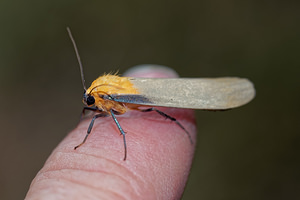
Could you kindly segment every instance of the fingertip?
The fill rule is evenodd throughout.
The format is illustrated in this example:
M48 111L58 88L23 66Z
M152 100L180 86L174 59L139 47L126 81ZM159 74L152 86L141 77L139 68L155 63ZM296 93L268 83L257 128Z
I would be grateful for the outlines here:
M170 120L165 120L155 112L147 114L135 111L118 116L118 120L127 133L126 138L128 149L127 157L122 158L124 152L123 145L123 140L116 125L111 118L101 118L95 124L92 132L87 141L83 146L77 144L81 142L85 135L91 119L83 120L76 129L71 132L58 146L54 151L34 181L28 194L28 199L34 195L39 197L47 195L61 196L52 190L58 190L66 196L71 197L84 195L87 190L91 196L102 198L105 195L124 195L130 199L139 199L146 196L150 199L178 199L182 194L189 172L192 161L195 146L190 144L183 130ZM158 78L174 78L179 76L173 69L164 66L156 65L140 65L132 68L125 72L124 76ZM169 114L177 119L192 135L193 141L196 141L196 129L193 111L187 109L161 108L161 111L165 111ZM61 187L62 183L70 187ZM113 194L105 194L110 191L114 191Z

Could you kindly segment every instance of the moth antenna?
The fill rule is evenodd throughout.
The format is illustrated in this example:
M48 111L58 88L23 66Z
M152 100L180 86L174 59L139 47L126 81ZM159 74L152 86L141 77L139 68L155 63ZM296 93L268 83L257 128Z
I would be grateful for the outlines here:
M83 85L84 91L86 91L85 81L84 77L83 68L79 53L77 48L76 43L72 35L71 31L69 27L65 28L67 29L68 33L73 45L76 55L79 65L80 69L82 83Z

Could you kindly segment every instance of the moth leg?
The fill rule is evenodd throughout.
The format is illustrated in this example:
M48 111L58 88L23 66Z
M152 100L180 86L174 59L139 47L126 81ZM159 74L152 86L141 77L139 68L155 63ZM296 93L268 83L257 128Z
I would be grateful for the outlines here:
M125 133L121 126L116 118L114 113L113 110L110 110L111 115L119 130L123 137L124 147L124 158L123 160L125 161L127 157L127 147L126 142Z
M169 119L177 124L180 128L184 130L187 135L188 136L191 143L192 145L193 143L193 141L191 136L189 132L185 129L183 125L174 118L159 110L153 107L152 108L146 109L138 109L139 111L144 112L148 112L155 111L162 116L168 119Z
M96 111L102 111L95 107L84 107L81 113L80 118L80 122L82 120L85 115L85 111L87 110Z
M98 114L93 117L90 123L88 128L87 133L83 141L81 142L83 143L81 143L75 147L74 146L74 150L75 150L79 147L84 144L88 137L93 127L93 126L95 119L97 119L99 117L103 117L108 116L108 114L103 112L103 113ZM95 109L91 109L89 110L93 110ZM85 111L85 108L84 109Z

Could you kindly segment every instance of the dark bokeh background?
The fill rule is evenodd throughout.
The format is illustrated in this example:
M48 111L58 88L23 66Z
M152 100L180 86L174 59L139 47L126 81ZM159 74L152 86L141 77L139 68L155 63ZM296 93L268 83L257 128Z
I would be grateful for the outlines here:
M55 147L77 123L82 106L81 100L82 90L78 66L71 43L66 32L66 25L71 27L82 57L88 83L103 73L118 69L122 72L134 65L148 63L160 64L172 67L183 77L205 77L234 76L247 77L255 83L257 94L256 99L246 106L226 112L215 112L197 111L198 127L198 143L194 163L183 199L300 199L299 124L299 108L300 26L299 1L227 1L215 0L193 1L163 0L141 1L134 0L96 1L63 0L41 1L1 0L0 5L0 69L1 109L0 120L1 132L0 199L23 199L32 179Z

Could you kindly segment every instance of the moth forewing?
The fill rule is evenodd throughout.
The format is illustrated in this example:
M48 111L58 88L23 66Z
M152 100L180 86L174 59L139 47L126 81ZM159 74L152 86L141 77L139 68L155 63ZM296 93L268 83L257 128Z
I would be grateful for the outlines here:
M166 78L128 78L138 90L139 94L113 95L113 99L119 102L152 106L173 107L194 109L213 110L222 110L229 109L244 105L253 99L255 95L255 90L253 84L248 79L232 77L226 77L222 78L174 78L170 79Z

